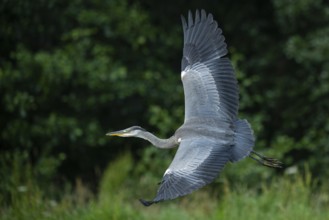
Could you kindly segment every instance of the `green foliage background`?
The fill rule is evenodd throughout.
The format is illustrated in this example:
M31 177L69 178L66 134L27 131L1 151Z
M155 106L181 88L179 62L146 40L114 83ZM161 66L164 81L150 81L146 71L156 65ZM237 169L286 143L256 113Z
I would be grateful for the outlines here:
M160 2L119 0L88 1L80 0L64 1L56 0L14 1L1 0L0 6L0 179L1 204L5 207L15 205L20 191L38 186L33 192L39 192L60 200L62 192L72 193L82 182L91 192L85 193L81 200L92 200L93 194L100 191L99 182L107 165L124 152L131 152L133 165L128 169L130 182L128 186L139 185L147 188L135 194L135 198L146 196L152 197L163 172L172 158L174 151L161 151L140 140L110 139L104 135L107 131L120 129L138 124L162 137L170 136L183 122L183 92L180 80L180 62L182 51L182 35L180 15L186 15L189 9L203 8L212 13L223 30L229 47L230 57L235 67L241 91L240 116L251 122L257 138L256 151L281 159L287 168L276 172L259 166L250 160L228 166L222 175L208 190L220 187L223 181L238 185L242 183L257 189L261 183L286 174L304 174L305 167L319 185L328 185L329 147L329 101L329 3L324 0L222 1L164 1ZM147 190L151 181L154 192ZM123 167L117 167L118 176Z

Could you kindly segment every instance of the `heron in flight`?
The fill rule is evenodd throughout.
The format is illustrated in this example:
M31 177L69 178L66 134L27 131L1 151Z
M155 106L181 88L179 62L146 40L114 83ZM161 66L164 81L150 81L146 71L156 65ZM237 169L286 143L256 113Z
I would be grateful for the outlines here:
M227 47L221 30L211 14L207 14L204 10L197 10L193 19L192 14L189 10L187 21L182 15L182 22L184 37L183 55L181 65L181 77L184 89L185 107L185 116L183 125L177 129L173 136L167 139L161 139L139 126L134 126L123 130L107 133L108 136L137 137L151 142L156 148L167 149L179 146L173 161L165 172L156 196L152 201L140 200L145 206L186 195L212 182L228 162L236 162L246 157L250 157L263 165L276 168L281 167L281 162L275 159L266 157L252 150L255 140L252 129L247 120L238 118L239 95L237 82L231 62L227 56Z

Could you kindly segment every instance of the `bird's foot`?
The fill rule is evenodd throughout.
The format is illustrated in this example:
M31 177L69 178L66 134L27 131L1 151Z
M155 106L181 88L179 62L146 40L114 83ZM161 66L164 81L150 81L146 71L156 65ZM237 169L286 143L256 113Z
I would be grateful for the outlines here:
M249 156L250 157L258 162L263 165L268 167L277 168L281 168L283 167L283 163L280 161L276 159L264 156L254 151L253 150ZM257 156L258 158L254 157Z

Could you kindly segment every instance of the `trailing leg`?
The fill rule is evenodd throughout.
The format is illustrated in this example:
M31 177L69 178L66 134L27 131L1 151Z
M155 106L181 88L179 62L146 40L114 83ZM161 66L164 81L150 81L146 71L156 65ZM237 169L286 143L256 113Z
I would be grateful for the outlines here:
M253 159L259 163L265 166L275 168L282 168L283 164L283 163L276 159L267 157L260 154L254 151L251 151L250 155L249 153L249 157Z

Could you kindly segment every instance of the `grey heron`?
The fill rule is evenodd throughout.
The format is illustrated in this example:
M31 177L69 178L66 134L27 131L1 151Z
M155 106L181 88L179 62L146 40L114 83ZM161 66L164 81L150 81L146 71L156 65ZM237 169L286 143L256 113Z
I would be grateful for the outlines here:
M227 47L221 30L211 14L207 14L204 10L197 10L193 19L191 11L189 11L187 21L182 15L182 22L184 37L183 55L181 65L181 77L184 89L185 111L185 116L183 125L177 129L173 136L167 139L161 139L139 126L134 126L123 130L107 133L108 136L136 137L144 139L150 142L156 147L166 149L179 146L175 156L169 167L165 172L156 196L152 201L140 200L145 206L186 195L212 182L228 162L236 162L248 156L266 166L277 168L281 167L281 162L275 159L266 157L252 150L255 140L252 129L247 120L238 118L238 112L239 98L238 85L231 62L227 56Z

